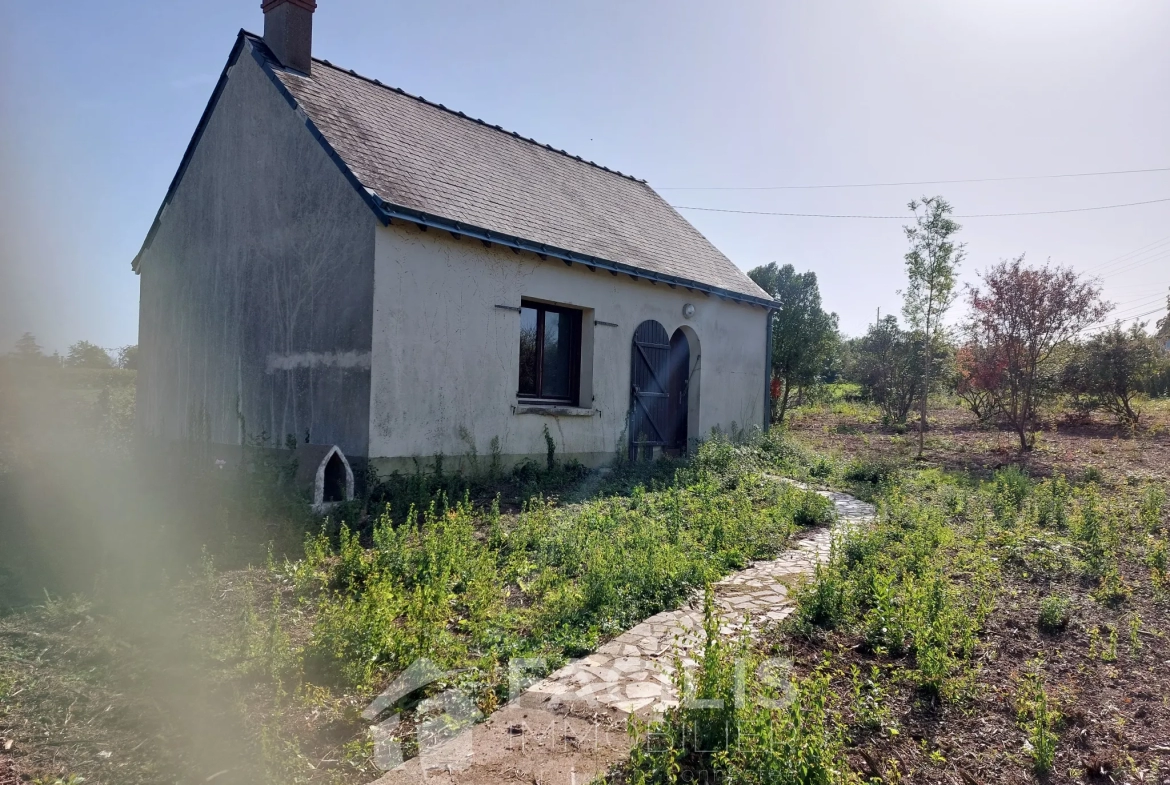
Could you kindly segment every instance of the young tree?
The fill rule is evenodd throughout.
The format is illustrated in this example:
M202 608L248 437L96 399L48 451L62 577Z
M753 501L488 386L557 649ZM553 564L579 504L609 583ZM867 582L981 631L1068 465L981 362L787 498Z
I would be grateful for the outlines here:
M920 393L918 458L923 454L933 359L939 341L944 336L943 319L957 295L955 285L958 269L965 255L964 245L955 243L953 237L962 227L951 218L952 207L941 195L909 202L909 209L914 213L915 224L903 227L910 247L905 259L908 282L903 294L903 314L911 330L921 337L922 351L919 368L921 381L918 386Z
M899 328L896 317L889 315L869 328L866 335L857 341L852 372L868 397L878 405L887 421L903 425L916 399L920 377L917 371L919 347L911 334Z
M996 385L996 406L1018 434L1021 452L1031 450L1038 408L1045 399L1056 391L1057 369L1053 360L1054 354L1067 345L1083 330L1104 318L1112 306L1102 301L1096 280L1084 280L1071 269L1047 264L1039 268L1025 266L1022 256L993 265L981 275L982 287L967 287L971 318L966 328L971 342L986 348L1000 372Z
M1135 324L1128 330L1123 330L1118 323L1108 329L1091 337L1075 348L1072 359L1065 368L1062 376L1064 389L1077 397L1089 408L1100 408L1112 413L1124 426L1137 427L1141 413L1135 406L1135 402L1158 369L1159 351L1153 339L1145 333L1145 324Z
M87 341L79 341L71 346L65 362L68 366L83 368L92 368L107 369L114 366L108 353L100 347Z
M29 332L24 332L16 342L14 351L10 353L11 357L20 362L32 364L41 362L45 359L41 347L37 342L34 335Z
M987 421L995 410L997 390L1003 371L995 354L986 347L973 342L968 342L956 350L953 372L953 386L955 393L971 412L982 422Z
M816 382L838 343L837 314L823 311L815 272L797 274L791 264L780 267L775 262L750 270L748 275L777 301L780 306L772 318L772 378L782 382L775 422L783 422L793 388L810 386Z

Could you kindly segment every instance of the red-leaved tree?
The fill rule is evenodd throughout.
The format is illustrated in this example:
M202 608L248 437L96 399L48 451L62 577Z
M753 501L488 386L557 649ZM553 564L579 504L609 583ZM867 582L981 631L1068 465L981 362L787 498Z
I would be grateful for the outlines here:
M954 364L954 385L955 393L971 412L981 421L987 421L994 412L997 404L997 396L1003 376L1004 367L1001 361L988 347L970 341L956 350Z
M1086 328L1101 321L1113 307L1101 299L1100 287L1095 279L1084 279L1070 268L1045 264L1039 267L1026 266L1022 256L993 265L980 276L982 285L967 288L970 316L966 327L971 344L983 348L985 368L995 368L998 378L994 383L996 408L1018 434L1021 452L1032 449L1039 406L1058 391L1057 378L1059 370L1053 360L1055 353Z

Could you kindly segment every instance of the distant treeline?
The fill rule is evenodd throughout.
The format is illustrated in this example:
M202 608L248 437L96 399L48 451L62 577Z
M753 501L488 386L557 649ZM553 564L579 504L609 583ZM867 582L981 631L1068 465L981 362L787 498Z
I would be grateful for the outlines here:
M137 370L137 345L128 345L108 350L88 341L82 340L72 344L64 357L55 352L49 355L45 354L33 333L25 332L16 342L13 350L9 352L6 359L13 362L34 365L59 365L82 368L101 369L117 368L125 370Z
M948 325L943 318L959 294L955 280L966 248L954 239L960 228L950 217L951 206L939 196L909 203L915 222L903 228L911 247L906 255L907 286L902 290L904 326L894 315L879 318L860 338L840 335L836 314L823 311L815 272L797 273L792 265L766 264L748 274L779 303L773 319L772 422L781 423L791 403L817 396L826 383L853 382L864 398L878 405L889 424L905 424L917 410L924 430L926 403L932 394L952 394L980 419L1009 427L1018 434L1022 451L1030 449L1041 411L1055 405L1072 412L1106 411L1126 426L1137 427L1141 420L1141 399L1170 396L1170 314L1153 324L1124 320L1108 324L1113 305L1103 301L1100 282L1061 265L1027 265L1023 256L998 262L980 273L978 285L964 287L966 315L957 326Z

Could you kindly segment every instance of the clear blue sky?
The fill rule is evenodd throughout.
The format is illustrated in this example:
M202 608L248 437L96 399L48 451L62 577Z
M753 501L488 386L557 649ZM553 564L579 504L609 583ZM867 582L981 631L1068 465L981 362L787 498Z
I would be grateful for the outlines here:
M674 204L776 211L901 214L911 197L939 191L963 213L1056 209L1170 197L1170 172L1112 177L935 186L791 191L684 191L679 186L760 186L1014 176L1170 166L1170 3L1159 0L1112 3L1065 0L701 3L676 1L394 3L386 0L321 0L315 18L315 55L650 181ZM106 0L5 3L0 56L0 351L25 329L35 332L49 350L83 338L111 347L137 341L137 279L129 269L240 27L262 31L260 0ZM744 270L773 260L818 272L825 302L849 334L861 332L877 310L897 312L905 246L899 221L837 220L683 212ZM997 259L1022 252L1087 269L1170 235L1170 203L1093 213L963 221L969 256L964 278ZM1106 292L1124 314L1149 310L1170 283L1170 244L1107 269Z

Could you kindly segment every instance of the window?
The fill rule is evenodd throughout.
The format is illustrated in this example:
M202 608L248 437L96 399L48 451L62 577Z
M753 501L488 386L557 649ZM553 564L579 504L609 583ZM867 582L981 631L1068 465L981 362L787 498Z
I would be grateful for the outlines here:
M527 302L522 302L518 396L523 399L578 406L580 359L581 311L572 309Z

